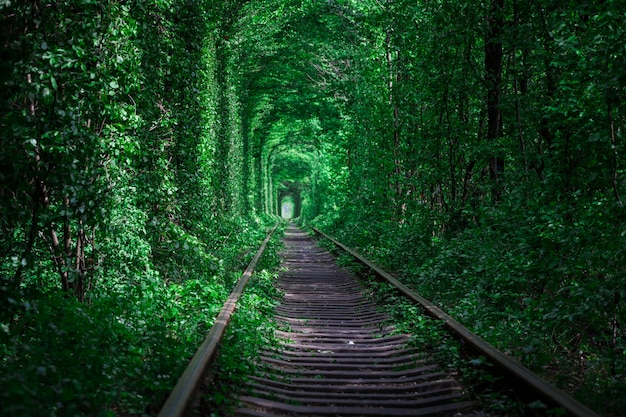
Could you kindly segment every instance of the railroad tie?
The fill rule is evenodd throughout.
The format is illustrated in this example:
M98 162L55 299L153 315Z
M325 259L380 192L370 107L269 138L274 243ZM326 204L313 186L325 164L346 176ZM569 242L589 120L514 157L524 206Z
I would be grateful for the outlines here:
M260 352L260 373L250 378L248 393L240 397L241 407L235 411L237 416L269 417L274 416L405 416L458 415L472 406L458 383L423 354L408 346L409 335L395 334L386 314L382 313L363 294L356 277L336 265L333 255L318 246L306 233L289 226L284 237L283 266L286 270L280 274L277 285L284 294L284 298L276 309L275 319L280 329L277 333L279 345Z

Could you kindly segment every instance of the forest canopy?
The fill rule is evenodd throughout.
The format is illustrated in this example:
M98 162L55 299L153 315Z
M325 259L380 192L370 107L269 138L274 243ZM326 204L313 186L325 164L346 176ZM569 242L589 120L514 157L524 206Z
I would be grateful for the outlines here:
M382 264L487 340L605 415L618 415L626 406L626 240L624 131L626 120L626 3L622 1L411 0L110 0L0 1L0 254L0 406L6 415L136 415L154 414L218 311L238 272L288 202L298 222L323 228Z

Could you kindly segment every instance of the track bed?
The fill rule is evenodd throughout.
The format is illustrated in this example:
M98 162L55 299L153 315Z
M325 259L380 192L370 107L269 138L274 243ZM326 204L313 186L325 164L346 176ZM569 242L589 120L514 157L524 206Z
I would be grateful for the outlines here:
M281 330L276 333L281 343L259 353L263 372L252 377L248 394L240 398L242 405L236 412L237 416L388 416L475 415L471 410L472 403L468 400L459 384L425 355L409 347L407 335L395 334L386 314L382 313L362 293L356 277L338 266L330 254L316 245L315 241L296 228L290 227L284 237L283 267L287 270L281 273L277 284L285 297L275 311L275 318Z

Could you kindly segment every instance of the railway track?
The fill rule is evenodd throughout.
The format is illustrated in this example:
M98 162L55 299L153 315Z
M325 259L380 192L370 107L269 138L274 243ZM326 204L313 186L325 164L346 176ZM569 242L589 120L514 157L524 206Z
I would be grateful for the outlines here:
M259 351L257 372L249 377L246 387L237 387L239 404L233 414L238 417L355 416L489 416L447 369L435 363L428 354L416 350L409 342L410 335L399 334L390 322L388 315L365 296L356 276L337 266L334 257L320 246L307 234L290 225L284 236L283 269L275 286L285 295L275 310L277 344ZM487 357L517 390L526 392L554 407L564 409L564 414L579 417L598 417L594 413L481 340L435 306L411 291L385 272L350 249L334 241L337 245L363 263L378 275L391 282L402 293L422 307L425 312L444 322L447 328L476 352ZM185 415L194 396L183 388L184 394L171 394L159 417ZM190 385L184 373L178 385L195 388L203 370L192 360L196 382ZM210 344L213 350L219 341L209 336L204 345ZM231 300L227 304L232 312L235 303ZM216 320L225 325L229 318ZM196 356L202 356L202 346ZM245 273L251 273L252 265Z
M408 335L393 334L387 315L378 311L375 305L365 298L355 276L337 266L333 257L319 247L304 233L290 227L285 236L284 266L288 270L281 274L277 286L285 293L282 302L276 309L276 321L287 330L278 334L282 342L279 347L259 352L265 374L251 377L250 394L240 397L243 406L236 411L237 416L424 416L458 412L471 408L472 403L467 399L458 383L422 354L408 347Z

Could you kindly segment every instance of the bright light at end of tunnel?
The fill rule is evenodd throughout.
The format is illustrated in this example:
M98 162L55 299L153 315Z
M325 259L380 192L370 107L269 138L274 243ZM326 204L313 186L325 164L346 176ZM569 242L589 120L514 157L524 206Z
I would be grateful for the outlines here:
M294 208L295 208L294 204L293 199L289 198L285 198L282 200L281 207L281 217L285 219L289 219L293 218L294 214Z

